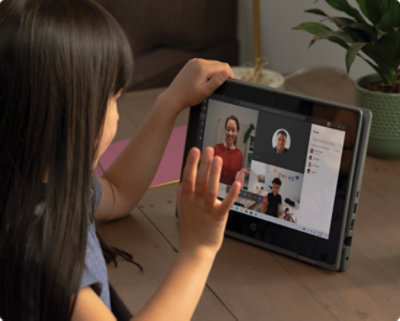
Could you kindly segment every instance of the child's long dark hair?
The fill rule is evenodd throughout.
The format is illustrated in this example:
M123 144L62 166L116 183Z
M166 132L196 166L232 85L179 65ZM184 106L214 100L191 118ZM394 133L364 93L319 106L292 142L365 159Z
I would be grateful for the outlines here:
M129 44L120 28L110 15L92 0L3 0L0 4L0 238L0 318L7 320L69 320L78 290L84 259L90 206L89 195L91 176L109 97L127 86L132 68L132 60ZM44 196L42 186L44 179L47 183Z

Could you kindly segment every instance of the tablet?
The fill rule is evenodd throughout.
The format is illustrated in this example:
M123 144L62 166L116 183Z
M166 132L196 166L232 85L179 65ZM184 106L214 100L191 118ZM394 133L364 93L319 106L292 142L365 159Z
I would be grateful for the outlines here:
M240 179L243 183L241 191L230 211L226 229L226 235L291 257L329 270L344 271L348 266L351 244L372 115L368 110L247 83L237 80L229 80L199 105L191 107L183 161L192 146L196 146L201 150L207 146L212 146L216 154L222 157L223 163L218 197L223 200L235 179Z

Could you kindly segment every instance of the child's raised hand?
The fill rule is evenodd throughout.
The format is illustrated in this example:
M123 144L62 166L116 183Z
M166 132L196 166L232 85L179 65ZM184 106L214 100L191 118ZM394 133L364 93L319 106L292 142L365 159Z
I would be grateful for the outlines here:
M167 96L170 101L175 103L178 108L178 112L186 107L193 106L198 104L212 93L216 89L230 77L234 77L233 71L227 63L211 60L207 60L195 58L190 60L181 70L164 93L164 96Z
M188 250L192 252L198 250L206 250L214 256L221 246L229 210L233 204L241 188L241 184L238 181L233 184L229 193L222 202L217 199L220 175L222 166L222 159L219 157L214 157L214 152L211 147L207 147L202 153L199 166L200 151L195 147L189 152L183 174L181 183L178 190L178 211L181 240L181 251Z
M237 172L235 176L235 180L239 181L242 185L244 184L245 176L245 175L249 175L250 173L247 169L243 168Z

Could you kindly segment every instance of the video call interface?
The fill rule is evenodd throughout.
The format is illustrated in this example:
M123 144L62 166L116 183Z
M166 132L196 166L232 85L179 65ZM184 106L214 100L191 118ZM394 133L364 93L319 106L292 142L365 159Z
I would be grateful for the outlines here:
M329 234L346 130L343 125L331 122L307 118L301 115L285 112L278 113L275 109L264 106L257 108L248 108L211 98L203 103L200 115L199 146L212 146L216 154L223 159L223 164L218 195L221 200L226 196L232 183L236 180L242 181L242 189L231 210L241 214L280 225L325 239L329 239Z

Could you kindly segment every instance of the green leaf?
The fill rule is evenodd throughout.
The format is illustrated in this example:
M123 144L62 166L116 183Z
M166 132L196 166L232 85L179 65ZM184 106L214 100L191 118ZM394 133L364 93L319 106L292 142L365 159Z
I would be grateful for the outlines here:
M332 31L332 29L321 23L315 22L304 22L306 23L302 23L294 27L293 29L298 30L302 30L308 32L312 34L317 35L323 32L330 31Z
M376 44L368 44L362 48L362 52L364 53L374 61L378 67L377 72L382 78L385 83L391 84L394 82L398 67L399 66L395 64L396 60L391 58L387 52L380 45Z
M357 0L357 2L362 12L374 25L378 24L381 20L387 9L387 5L386 0Z
M350 5L347 1L348 0L325 0L330 6L337 10L344 12L350 16L354 18L359 22L364 23L366 23L365 19L362 16L358 10Z
M394 61L398 59L400 56L400 29L397 31L388 33L382 36L377 43L378 46L382 48L382 50L387 56L389 60L392 64L396 64Z
M309 9L304 11L304 12L313 14L327 17L328 15L324 12L321 10L317 8L312 8L314 9Z
M251 123L245 133L244 137L243 142L246 143L250 137L252 132L255 128L254 124L252 123Z
M393 31L395 27L400 27L400 3L396 0L386 0L389 1L387 8L384 13L383 16L377 26L378 29L383 30L388 32Z
M349 46L348 44L341 39L336 37L329 37L331 38L326 38L326 40L330 40L329 41L337 44L343 48L347 50Z
M396 59L400 59L400 28L396 33L396 38L398 39L396 45L395 54Z
M355 20L353 19L341 17L329 17L329 20L333 22L338 28L342 29L345 27L355 23Z
M353 30L356 30L361 33L360 37L362 37L366 41L373 42L377 41L378 36L376 31L375 28L374 28L369 25L364 24L360 23L354 23L347 26L347 27Z
M316 41L321 39L325 39L340 45L342 47L346 49L349 47L348 43L350 42L351 44L352 40L346 33L345 33L341 31L324 31L315 36L309 45L310 46L316 42Z
M352 64L359 53L359 51L367 44L364 42L358 42L353 44L348 48L348 49L346 53L346 59L345 57L346 63L346 68L347 72L349 72Z
M329 20L333 22L338 28L347 33L352 37L354 41L377 41L377 33L375 29L371 26L366 24L356 22L352 19L337 17L329 17Z
M321 23L315 22L307 22L305 23L301 23L292 29L298 30L302 30L310 33L316 36L310 41L309 47L317 41L321 39L326 39L330 41L338 44L347 50L348 46L347 42L353 42L349 35L339 30L338 31L334 31L325 25Z
M354 42L352 38L345 32L339 30L337 31L326 31L322 32L319 34L317 35L322 39L326 39L330 40L331 37L336 38L346 43L352 43Z
M351 42L374 42L377 40L375 35L365 32L365 30L357 27L358 26L353 25L349 25L348 27L343 28L343 31L349 35L352 39L353 41Z

